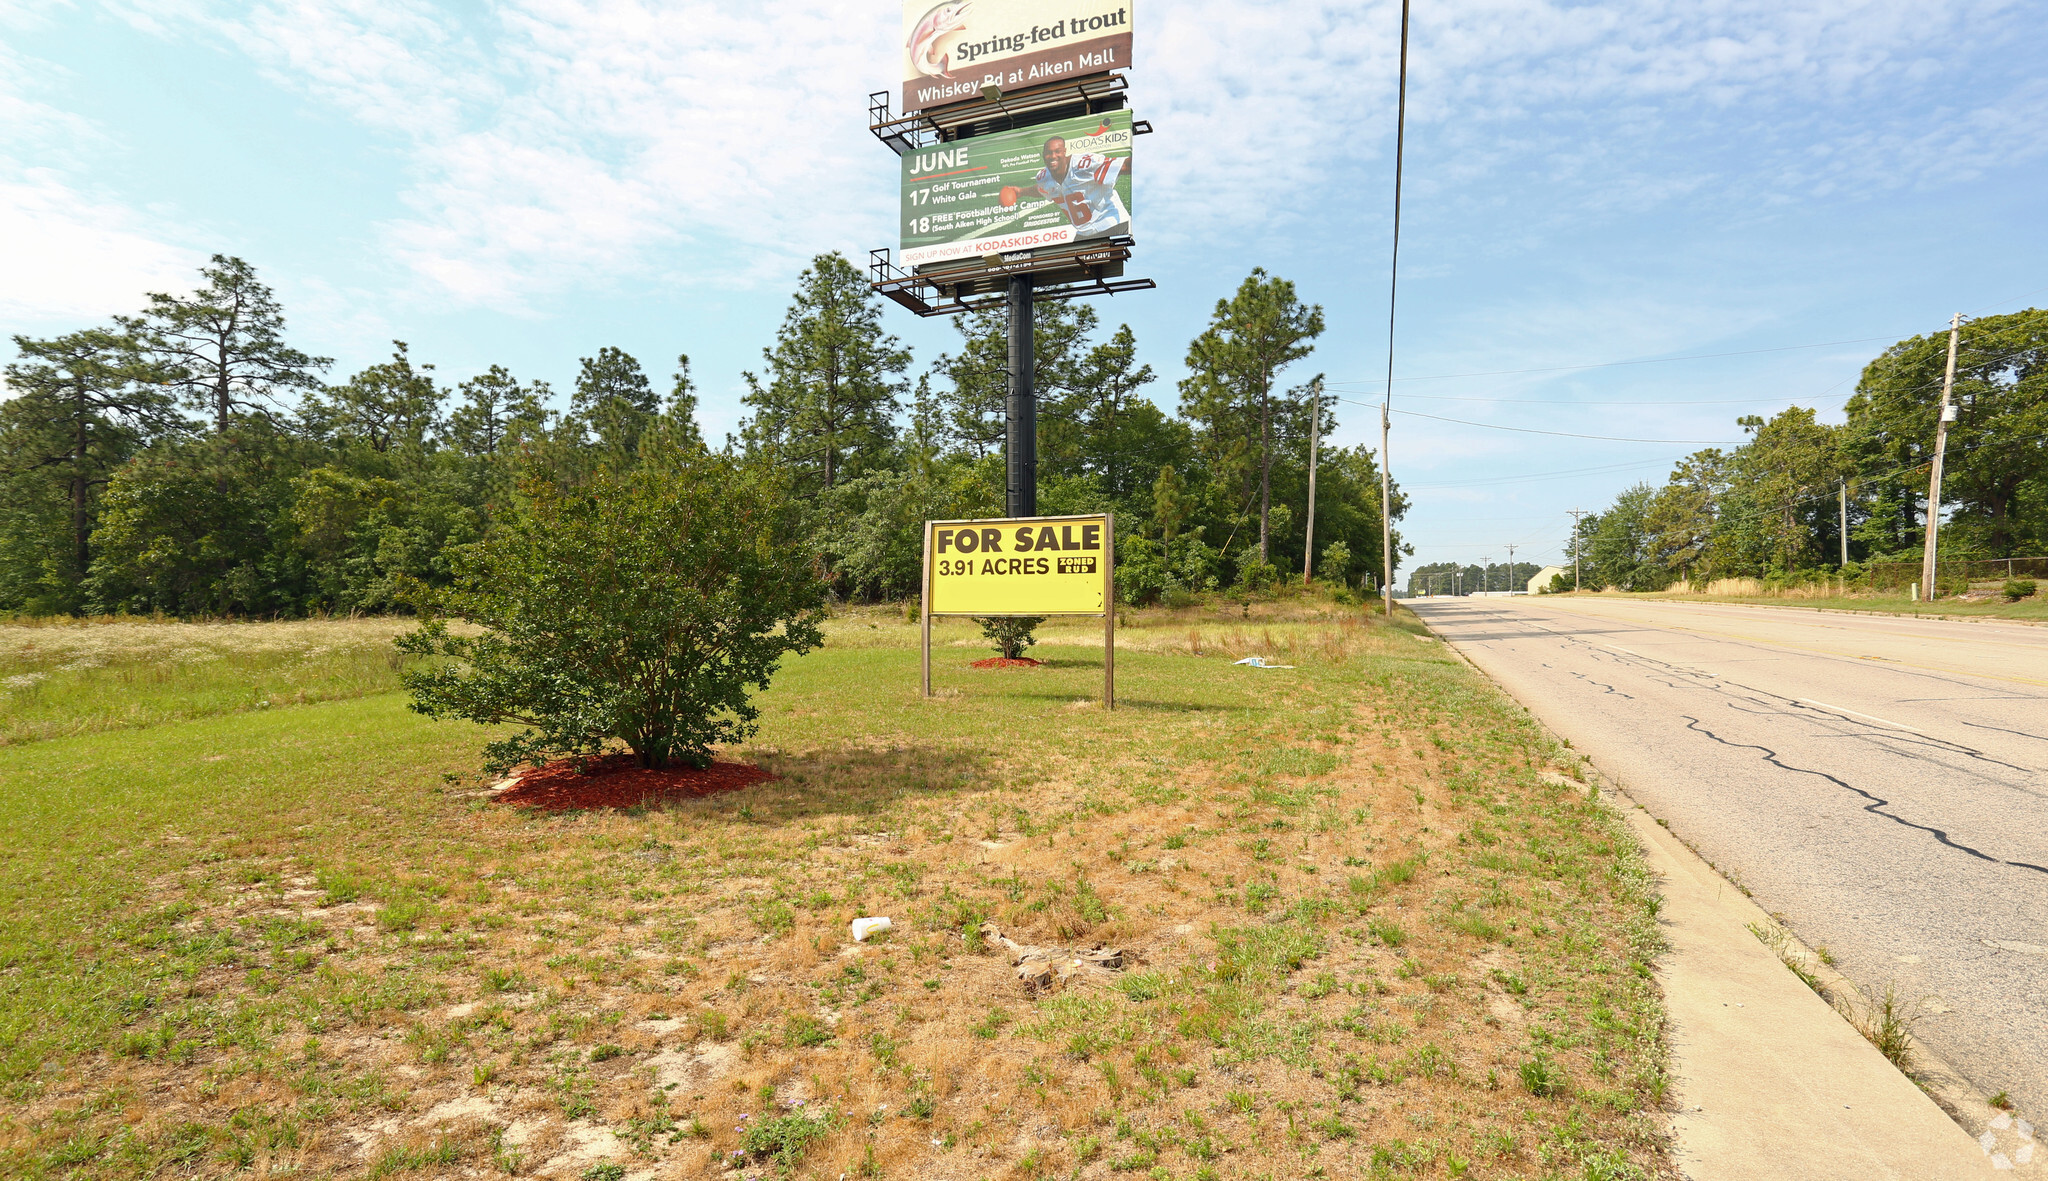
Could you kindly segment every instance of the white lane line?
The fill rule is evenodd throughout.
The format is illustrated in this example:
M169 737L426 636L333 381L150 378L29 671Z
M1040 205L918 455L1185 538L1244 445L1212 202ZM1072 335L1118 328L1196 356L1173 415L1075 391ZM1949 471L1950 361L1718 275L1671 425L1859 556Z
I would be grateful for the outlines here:
M1601 646L1639 658L1648 659L1641 654L1621 646L1605 642L1601 642Z
M1811 699L1794 698L1794 700L1804 704L1819 706L1826 709L1878 722L1884 725L1904 731L1925 736L1926 732L1900 723L1844 707Z

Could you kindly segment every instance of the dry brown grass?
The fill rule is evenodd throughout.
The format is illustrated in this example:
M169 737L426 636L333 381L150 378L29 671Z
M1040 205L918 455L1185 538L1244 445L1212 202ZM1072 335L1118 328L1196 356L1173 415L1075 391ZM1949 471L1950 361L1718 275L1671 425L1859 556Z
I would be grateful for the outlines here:
M186 938L240 932L159 1007L16 1094L22 1109L0 1127L0 1161L26 1173L230 1175L273 1161L328 1175L576 1175L605 1160L660 1177L776 1173L740 1130L797 1111L832 1111L832 1129L790 1168L796 1176L921 1178L1643 1175L1668 1171L1649 1118L1663 1090L1647 883L1612 818L1553 770L1573 765L1489 687L1430 643L1350 617L1234 620L1173 612L1133 618L1120 671L1130 702L1115 714L1066 709L1093 689L1085 656L1000 679L948 673L955 695L926 703L910 692L913 629L877 611L835 619L833 644L778 685L755 756L784 776L759 790L647 812L521 817L468 795L341 788L328 819L221 835L155 892L193 900L170 929ZM1030 996L976 932L984 919L1029 943L1126 948L1121 984ZM850 942L848 921L888 913L897 930L871 945ZM1302 667L1264 673L1223 663L1249 653Z

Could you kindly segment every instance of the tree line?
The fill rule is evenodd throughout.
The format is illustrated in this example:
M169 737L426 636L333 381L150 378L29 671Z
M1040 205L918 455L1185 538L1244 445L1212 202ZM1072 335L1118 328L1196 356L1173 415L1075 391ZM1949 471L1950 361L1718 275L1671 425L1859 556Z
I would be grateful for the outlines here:
M541 488L574 494L651 461L704 452L777 470L799 509L817 573L841 599L875 601L917 594L924 520L1001 515L1006 341L1000 312L962 317L956 346L921 366L883 324L881 304L852 263L835 252L818 256L799 278L782 324L745 380L739 431L716 443L703 437L688 355L660 378L618 347L583 358L568 397L497 365L453 381L398 340L389 358L332 382L331 360L294 347L280 302L246 261L215 255L190 295L150 294L140 313L52 338L18 337L0 413L0 611L36 614L161 613L185 616L289 616L405 609L407 586L448 587L461 554L532 509ZM1254 269L1189 343L1176 414L1150 399L1155 377L1127 324L1106 333L1088 304L1041 304L1036 331L1041 513L1116 513L1119 596L1135 603L1261 589L1303 568L1310 432L1335 426L1318 378L1287 382L1325 328L1322 312L1284 280ZM1379 467L1368 448L1321 447L1317 485L1315 573L1340 588L1359 588L1380 568Z
M1606 509L1583 519L1572 544L1584 565L1584 586L1657 591L1681 579L1697 583L1734 576L1797 582L1840 572L1859 577L1871 562L1918 562L1922 556L1930 471L1948 355L1947 331L1898 341L1865 367L1839 426L1821 423L1811 408L1793 406L1767 419L1752 415L1736 419L1748 439L1734 449L1707 448L1681 460L1661 488L1644 482L1625 490ZM1960 330L1942 489L1939 556L1943 561L2048 555L2048 311L2031 310L1969 321ZM1848 562L1842 562L1842 518L1846 501Z
M1527 583L1542 567L1537 563L1517 561L1513 563L1461 563L1447 561L1423 564L1410 571L1407 580L1408 593L1412 595L1470 595L1478 592L1526 590Z

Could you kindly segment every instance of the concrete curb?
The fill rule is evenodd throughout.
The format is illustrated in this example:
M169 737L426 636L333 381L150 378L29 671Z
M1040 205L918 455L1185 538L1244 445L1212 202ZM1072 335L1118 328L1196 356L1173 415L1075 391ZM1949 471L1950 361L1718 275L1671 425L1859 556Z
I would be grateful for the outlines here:
M1692 1181L1781 1178L1811 1181L1982 1177L1995 1171L1984 1149L1791 971L1748 928L1776 922L1625 795L1605 793L1635 831L1667 900L1660 919L1672 949L1660 965L1673 1055L1674 1096L1680 1109L1670 1122L1678 1165Z

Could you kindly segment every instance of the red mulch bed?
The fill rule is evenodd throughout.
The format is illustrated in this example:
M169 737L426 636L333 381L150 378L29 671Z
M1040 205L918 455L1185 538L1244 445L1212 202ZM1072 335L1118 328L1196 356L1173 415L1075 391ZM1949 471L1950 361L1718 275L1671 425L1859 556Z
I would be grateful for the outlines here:
M978 669L1019 668L1033 668L1042 667L1042 662L1032 658L1007 658L998 656L973 661L971 667Z
M641 769L631 753L618 753L591 760L589 774L582 773L574 760L560 760L520 775L513 785L493 797L499 803L553 812L607 808L626 808L672 800L692 799L737 790L779 778L775 774L750 764L715 762L708 768L698 769L678 764L659 770Z

